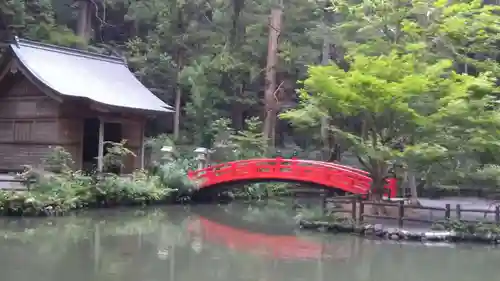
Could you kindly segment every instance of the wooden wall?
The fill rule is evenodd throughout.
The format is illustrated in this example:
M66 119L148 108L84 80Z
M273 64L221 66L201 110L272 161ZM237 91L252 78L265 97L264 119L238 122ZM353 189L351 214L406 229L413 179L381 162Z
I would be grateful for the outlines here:
M59 139L58 116L59 104L55 101L43 94L32 84L28 80L16 78L11 87L5 92L0 87L0 169L16 170L21 168L24 164L36 165L40 162L40 158L46 155L51 149L51 146L65 144ZM14 77L6 77L6 79L14 79Z
M54 146L62 146L71 153L75 162L75 168L80 169L82 164L82 147L84 118L101 117L105 120L122 123L123 138L128 140L129 148L138 156L129 158L124 172L130 172L135 168L140 168L141 162L141 151L143 139L144 117L131 114L103 113L95 110L87 103L80 101L68 101L60 102L53 99L44 94L27 79L18 75L7 75L0 83L0 170L20 170L22 165L39 165L45 155L50 152ZM16 79L6 87L10 83L5 83L5 79Z

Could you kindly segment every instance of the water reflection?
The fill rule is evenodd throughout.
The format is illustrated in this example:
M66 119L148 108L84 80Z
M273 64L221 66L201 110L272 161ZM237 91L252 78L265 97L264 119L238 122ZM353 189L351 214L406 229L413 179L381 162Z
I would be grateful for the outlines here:
M41 281L109 281L113 280L128 281L161 281L225 280L238 281L242 280L275 281L285 280L398 281L442 280L469 281L475 278L494 281L499 273L500 249L484 247L462 246L454 248L446 247L428 247L413 244L403 245L364 240L349 236L336 236L299 232L290 227L293 217L288 208L259 208L244 206L232 206L220 207L212 206L189 210L179 207L171 207L160 210L95 212L70 218L11 220L1 220L0 247L0 268L3 280L22 281L34 280Z

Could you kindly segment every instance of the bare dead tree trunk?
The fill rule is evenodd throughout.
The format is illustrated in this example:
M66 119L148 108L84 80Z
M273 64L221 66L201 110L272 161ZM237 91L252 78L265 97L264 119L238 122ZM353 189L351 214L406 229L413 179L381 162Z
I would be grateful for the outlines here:
M277 115L277 109L278 103L276 95L276 70L278 46L278 40L281 27L282 10L281 6L278 8L272 8L271 13L269 27L268 52L267 59L266 73L265 104L265 116L263 132L263 136L268 142L269 146L274 146L275 140L273 139Z

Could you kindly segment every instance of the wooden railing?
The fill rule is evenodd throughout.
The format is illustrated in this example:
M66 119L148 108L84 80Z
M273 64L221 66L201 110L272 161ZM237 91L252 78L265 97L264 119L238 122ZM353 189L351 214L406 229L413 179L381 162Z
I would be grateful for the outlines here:
M494 223L500 226L500 206L495 206L494 210L486 209L472 209L463 208L461 204L457 204L453 206L450 204L446 204L445 207L431 207L411 205L407 205L404 201L392 202L376 202L364 200L358 196L347 196L349 197L329 198L328 202L324 200L323 209L333 214L336 213L349 213L351 218L358 223L364 223L366 219L383 219L396 220L399 228L404 227L404 222L411 222L434 223L442 221L453 220L468 222L481 222ZM412 209L444 212L443 217L437 216L430 219L411 217L407 215L407 211ZM397 215L373 215L366 212L366 206L375 206L395 208L397 209ZM463 213L478 213L484 215L484 220L467 220L463 218ZM327 210L326 205L329 202L345 205L341 208L335 208ZM494 214L494 220L487 220L488 214ZM350 208L346 208L346 205L350 205Z

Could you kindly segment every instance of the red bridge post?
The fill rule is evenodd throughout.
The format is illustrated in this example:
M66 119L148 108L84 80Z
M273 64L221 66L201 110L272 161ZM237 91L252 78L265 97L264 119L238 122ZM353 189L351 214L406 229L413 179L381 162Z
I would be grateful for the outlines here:
M397 179L393 177L387 179L386 190L387 188L388 192L386 195L387 196L390 198L394 198L397 197Z

